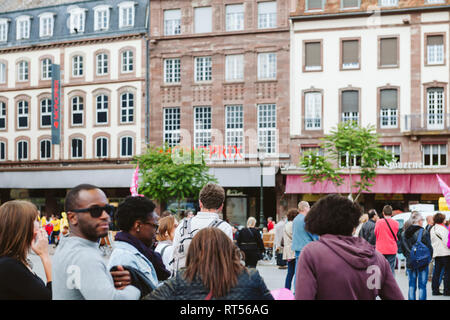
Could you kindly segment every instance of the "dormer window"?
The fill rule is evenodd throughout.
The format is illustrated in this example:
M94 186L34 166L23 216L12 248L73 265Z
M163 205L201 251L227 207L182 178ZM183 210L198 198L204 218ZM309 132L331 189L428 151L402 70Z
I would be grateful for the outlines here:
M135 7L136 3L132 1L127 1L119 4L119 28L133 27L134 25L135 13Z
M8 24L10 20L8 19L0 19L0 42L6 42L8 39Z
M110 13L110 9L111 7L107 5L102 5L94 8L94 29L95 31L104 30L108 30L109 28Z
M40 20L40 37L49 37L53 36L54 17L54 13L44 13L39 16Z
M69 12L70 14L70 22L69 26L71 34L82 33L85 31L85 14L87 10L82 8L74 8Z
M16 19L16 39L18 40L25 39L29 39L30 37L31 16L21 16Z

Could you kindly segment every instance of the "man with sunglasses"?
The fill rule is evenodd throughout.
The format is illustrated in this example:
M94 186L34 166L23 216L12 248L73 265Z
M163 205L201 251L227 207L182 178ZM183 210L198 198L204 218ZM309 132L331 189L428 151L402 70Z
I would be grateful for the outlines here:
M96 186L85 184L77 186L69 191L65 200L65 209L70 229L70 236L61 240L53 258L53 273L52 294L54 300L119 300L123 299L138 300L141 292L133 285L128 285L130 281L129 273L119 266L119 271L114 274L109 272L99 249L98 240L108 234L111 217L114 211L114 207L110 205L104 192Z

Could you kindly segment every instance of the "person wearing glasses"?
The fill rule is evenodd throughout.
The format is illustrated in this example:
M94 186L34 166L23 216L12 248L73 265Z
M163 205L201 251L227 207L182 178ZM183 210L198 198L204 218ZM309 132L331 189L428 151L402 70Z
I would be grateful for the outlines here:
M144 274L151 288L154 289L159 285L157 274L154 266L151 261L153 260L154 252L151 248L156 239L156 235L158 230L158 223L159 217L155 211L155 205L152 201L145 197L135 196L128 196L124 201L119 204L115 217L118 226L121 231L115 236L114 249L108 262L108 270L119 265L135 268Z
M70 228L70 236L61 239L53 257L52 284L52 300L137 300L142 296L137 284L133 284L129 271L124 270L123 266L118 266L118 271L110 272L106 265L98 245L99 238L104 237L108 234L111 217L114 211L114 207L108 204L108 200L104 192L97 187L89 184L81 184L70 190L67 194L65 200L65 210Z

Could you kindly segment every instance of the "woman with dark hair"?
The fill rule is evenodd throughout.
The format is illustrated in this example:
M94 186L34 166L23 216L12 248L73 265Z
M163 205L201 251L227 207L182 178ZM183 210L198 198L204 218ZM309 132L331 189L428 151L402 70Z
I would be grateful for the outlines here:
M51 266L51 262L48 251L48 240L47 233L39 225L37 209L35 205L26 201L15 200L7 202L0 206L0 300L52 300L51 284L52 280ZM26 258L31 248L40 258L42 262L47 280L47 285L32 271L32 267Z
M241 264L239 250L225 233L218 228L203 228L193 238L189 246L186 263L186 268L178 272L174 278L170 279L146 297L150 300L201 300L205 299L244 300L274 300L260 275L256 269L248 269Z
M344 197L337 195L328 195L314 204L305 218L305 229L309 232L320 236L318 241L311 242L304 247L299 258L296 271L295 298L299 300L375 300L377 296L382 299L403 300L404 298L398 285L391 271L388 261L371 245L364 239L351 236L358 224L362 212L359 205Z
M293 277L295 273L295 263L296 265L295 253L292 249L293 225L293 220L299 213L297 209L291 209L288 211L287 218L288 222L286 224L284 230L283 241L284 245L283 250L283 260L288 260L288 269L285 282L285 288L291 289L292 281Z

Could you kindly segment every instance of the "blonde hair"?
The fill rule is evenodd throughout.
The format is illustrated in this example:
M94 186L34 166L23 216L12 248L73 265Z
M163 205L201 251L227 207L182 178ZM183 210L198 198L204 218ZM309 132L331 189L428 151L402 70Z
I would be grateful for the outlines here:
M176 220L174 216L170 215L171 216L166 216L160 219L159 222L158 232L156 236L157 241L161 241L170 240L170 234L172 231L176 226Z
M253 217L249 217L247 221L247 228L250 228L255 226L256 224L256 219Z
M360 217L359 221L361 224L366 222L370 219L369 218L368 214L364 214Z
M309 203L306 201L301 201L301 203L300 201L298 205L298 209L301 213L302 212L306 209L309 209L310 207Z

